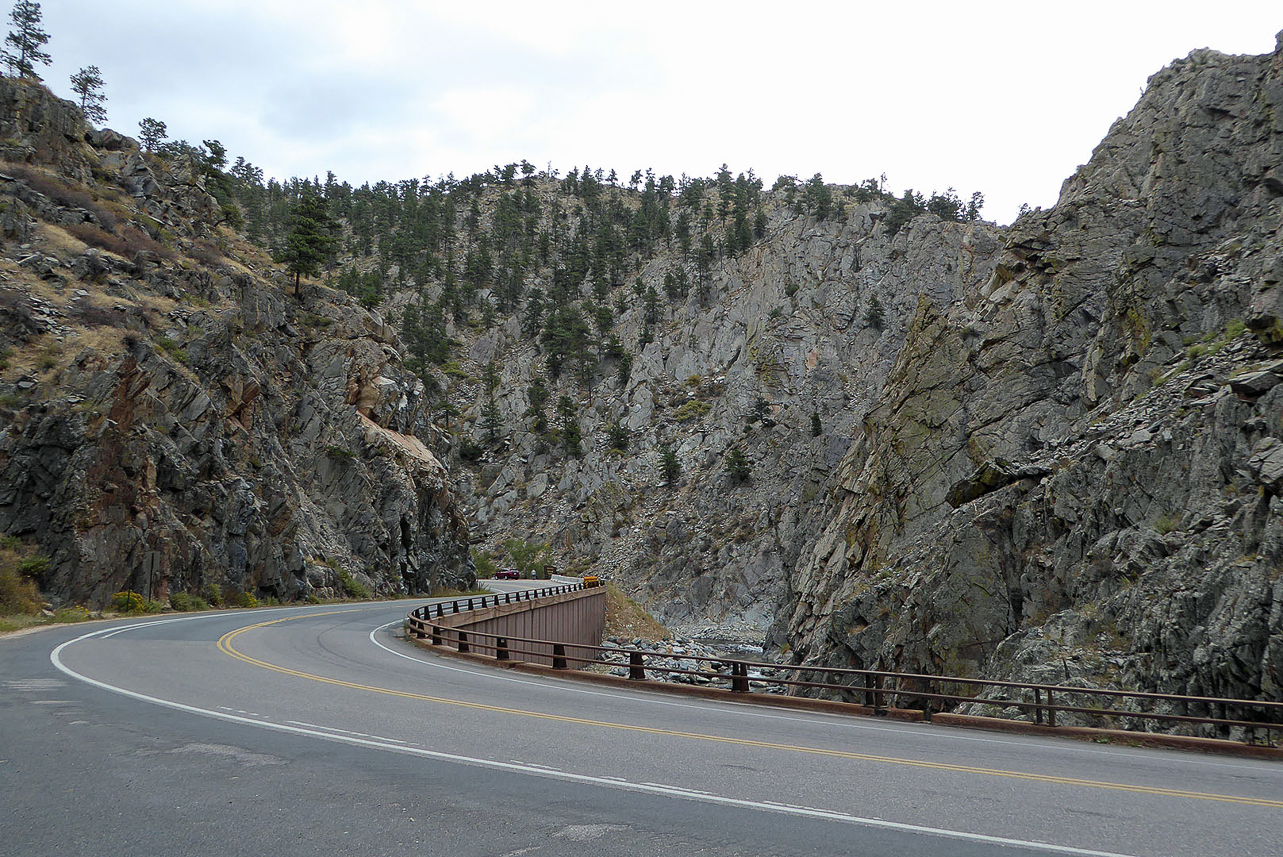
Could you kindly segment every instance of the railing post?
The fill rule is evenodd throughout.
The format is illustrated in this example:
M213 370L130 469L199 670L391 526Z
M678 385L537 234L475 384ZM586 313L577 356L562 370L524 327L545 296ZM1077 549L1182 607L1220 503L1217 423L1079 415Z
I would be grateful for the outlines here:
M561 643L553 643L553 669L562 670L568 669L565 654L565 646Z
M1043 721L1043 711L1041 705L1041 689L1036 687L1034 689L1035 706L1034 713L1034 720L1036 725L1042 725Z
M457 651L461 653L466 653L470 651L467 635L465 631L460 630L457 632L458 638L457 647Z
M1056 726L1056 713L1054 709L1049 708L1047 711L1047 722L1049 726L1054 727ZM1053 692L1049 689L1047 691L1047 703L1049 707L1054 704Z
M747 665L742 662L732 662L732 692L738 692L745 693L749 691L749 684L747 676Z
M453 609L453 613L457 614L460 612L458 599L452 602Z
M505 661L510 659L506 638L502 637L496 637L496 660L503 660Z
M930 723L932 719L931 700L925 697L921 699L923 718L925 722ZM932 693L932 688L931 680L927 678L924 682L923 692L927 693Z
M430 625L430 634L431 644L435 646L441 646L442 644L441 630L439 625Z
M632 650L629 655L630 661L629 680L645 680L646 676L643 664L643 656L640 651Z

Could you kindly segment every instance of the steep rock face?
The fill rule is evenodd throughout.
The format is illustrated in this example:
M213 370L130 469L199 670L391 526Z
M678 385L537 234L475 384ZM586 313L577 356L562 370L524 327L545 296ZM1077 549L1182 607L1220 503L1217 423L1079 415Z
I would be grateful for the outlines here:
M923 214L893 237L884 226L887 203L853 203L838 221L798 216L772 197L768 239L715 268L706 302L695 293L669 308L623 384L610 377L585 390L562 383L574 397L587 448L578 459L544 448L529 427L527 385L543 371L538 351L521 337L517 318L469 345L470 368L477 377L492 359L499 368L496 402L508 444L473 472L459 466L460 493L476 495L478 529L494 546L509 535L552 544L556 558L602 572L640 598L664 622L734 624L763 636L776 618L790 571L818 533L822 520L815 514L850 443L858 417L876 400L919 302L949 306L958 294L988 280L1001 245L998 229L984 223L953 223ZM644 326L644 310L635 305L617 319L615 330L623 342L636 341ZM724 473L725 456L732 446L743 451L753 471L746 484L737 484ZM671 487L660 476L660 448L670 445L681 463L682 477ZM680 260L663 254L639 273L643 282L657 284ZM608 447L607 427L617 421L631 433L626 455ZM478 384L465 417L477 418L486 392ZM873 301L882 306L883 319L875 325L869 311ZM812 414L819 419L820 433L813 435Z
M1280 339L1279 242L1283 193L1276 171L1283 155L1283 45L1273 56L1236 58L1200 50L1154 76L1143 98L1066 184L1054 209L1027 215L1014 224L992 278L950 306L923 302L884 390L841 469L826 528L791 580L794 598L787 634L799 657L816 662L1101 683L1178 692L1277 697L1280 679L1283 549L1274 471L1281 426L1273 349Z
M474 577L467 551L467 527L454 502L446 469L415 436L426 430L421 383L401 369L398 341L382 321L343 295L317 289L295 301L249 248L215 226L218 208L192 165L146 156L126 137L84 129L74 108L27 84L6 79L0 83L0 126L11 134L5 154L22 167L0 183L7 238L0 262L0 338L7 354L0 405L0 531L37 542L53 560L41 587L55 601L102 605L116 591L130 588L162 602L171 592L228 589L284 599L335 594L345 573L377 593L421 593L439 585L468 586ZM133 257L87 247L78 236L107 245L135 241ZM201 262L183 253L200 250Z

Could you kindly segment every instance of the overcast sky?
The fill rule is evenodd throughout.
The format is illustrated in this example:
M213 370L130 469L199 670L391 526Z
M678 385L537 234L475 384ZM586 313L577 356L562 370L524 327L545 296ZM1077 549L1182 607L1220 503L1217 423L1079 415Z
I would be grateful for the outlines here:
M166 121L172 138L217 140L278 178L334 173L353 184L455 173L458 177L523 158L566 171L575 165L709 176L725 161L735 173L753 168L769 184L781 173L850 184L885 172L889 189L983 191L987 218L1009 223L1021 203L1051 206L1063 181L1137 99L1149 75L1196 48L1251 54L1272 52L1283 18L1274 2L898 2L666 2L537 2L389 0L48 0L42 6L53 64L39 71L53 91L70 98L69 76L79 68L97 64L106 82L108 126L135 137L144 116Z

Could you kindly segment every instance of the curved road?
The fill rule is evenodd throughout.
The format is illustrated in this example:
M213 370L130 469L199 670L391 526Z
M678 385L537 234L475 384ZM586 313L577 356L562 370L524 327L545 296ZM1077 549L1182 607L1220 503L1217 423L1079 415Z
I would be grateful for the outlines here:
M400 637L400 623L412 602L191 614L59 628L0 639L0 855L190 854L641 855L1187 855L1275 856L1283 852L1283 764L1008 736L602 688L472 666L415 649Z

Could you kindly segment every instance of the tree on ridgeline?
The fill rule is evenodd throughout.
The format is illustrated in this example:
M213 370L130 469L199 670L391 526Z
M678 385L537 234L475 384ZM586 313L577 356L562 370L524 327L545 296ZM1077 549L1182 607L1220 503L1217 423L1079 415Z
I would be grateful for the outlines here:
M31 0L17 0L9 18L13 28L6 37L5 46L0 54L13 76L40 80L35 71L35 64L50 65L51 56L40 48L49 41L49 35L41 29L42 12L39 3Z
M291 210L290 217L291 228L284 249L277 260L286 263L288 269L294 276L294 297L301 297L301 275L316 276L330 256L337 242L333 232L334 224L330 216L327 201L310 188L304 191Z
M150 152L155 151L163 144L167 137L167 125L162 121L149 117L139 121L140 139L146 150Z
M106 121L107 113L104 104L107 98L103 92L104 83L100 71L97 66L91 65L81 69L70 78L73 91L80 99L80 107L87 120L100 124Z

